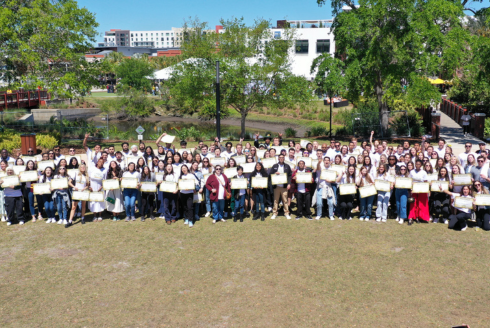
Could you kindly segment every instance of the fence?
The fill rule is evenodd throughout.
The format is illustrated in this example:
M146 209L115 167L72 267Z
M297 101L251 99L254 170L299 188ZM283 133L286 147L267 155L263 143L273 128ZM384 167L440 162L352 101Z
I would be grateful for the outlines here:
M61 142L65 142L71 140L83 140L86 133L90 133L92 137L103 139L108 139L109 133L108 116L104 114L62 114L62 111L44 110L37 110L32 112L26 111L8 111L0 112L0 125L5 128L14 129L17 131L27 133L35 133L46 132L59 133Z
M366 112L358 112L351 114L352 128L352 135L366 136L370 135L371 131L375 131L381 137L411 137L412 133L407 114L407 111L386 111L381 113L372 111ZM388 129L384 130L382 127L382 116L388 116Z
M15 108L36 107L40 105L41 101L50 99L49 93L45 90L14 90L9 93L5 92L0 92L0 110L6 110L9 108Z

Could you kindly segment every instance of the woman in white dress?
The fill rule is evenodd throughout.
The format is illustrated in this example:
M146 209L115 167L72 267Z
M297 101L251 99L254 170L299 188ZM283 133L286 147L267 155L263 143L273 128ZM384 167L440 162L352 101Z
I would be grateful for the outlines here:
M78 171L74 172L70 175L69 182L70 187L73 188L73 191L84 191L89 189L89 178L86 164L80 164ZM72 205L69 219L67 227L71 226L73 223L73 219L77 210L78 205L79 201L77 200L72 200ZM85 217L84 219L86 208L86 201L82 201L81 218L81 223L85 225Z
M89 167L90 188L91 192L98 192L102 191L102 180L104 180L106 176L107 169L104 167L104 163L103 159L99 159L96 164L97 165ZM102 221L101 212L105 210L105 202L99 202L89 201L89 210L94 213L93 222Z
M125 210L124 206L123 197L121 189L117 189L113 190L107 190L105 196L106 202L106 206L108 211L113 213L113 221L120 221L119 214ZM119 181L122 177L123 172L119 166L116 161L111 161L109 168L106 175L106 179L115 179ZM108 197L111 201L107 201ZM112 203L113 199L114 203Z

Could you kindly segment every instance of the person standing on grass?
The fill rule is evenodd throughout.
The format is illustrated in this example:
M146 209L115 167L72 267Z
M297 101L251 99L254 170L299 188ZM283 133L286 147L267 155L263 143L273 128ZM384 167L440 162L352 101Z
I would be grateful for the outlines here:
M47 219L46 223L56 223L54 204L53 198L53 194L52 192L48 194L42 194L42 201L44 205L44 208L46 213ZM52 168L47 166L43 173L40 177L38 182L41 183L50 183L54 176L54 172Z
M107 211L113 213L113 221L120 221L119 214L125 211L123 199L123 195L121 189L116 189L114 190L107 190L105 194L105 199L110 198L114 200L114 203L110 202L106 200L106 205ZM109 168L106 175L106 179L112 179L120 181L122 177L123 172L117 162L113 160L109 163Z
M35 208L33 191L32 182L24 182L22 184L24 192L24 202L26 198L27 199L29 210L32 218L32 222L36 222ZM31 160L29 160L26 165L26 170L24 171L37 171L37 168L35 162Z
M321 179L321 175L322 169L329 170L330 168L330 157L325 157L322 164L321 159L318 163L317 166L313 172L316 173L316 181L317 185L316 190L316 198L317 216L314 218L319 221L322 216L323 200L327 199L329 215L330 220L334 220L334 205L336 205L336 198L334 190L332 187L331 182ZM340 182L342 175L337 173L337 178L336 182Z
M221 165L217 165L214 170L214 174L209 177L206 183L206 187L210 192L210 199L212 203L213 213L213 223L216 223L218 221L226 222L223 215L225 200L226 191L231 193L230 186L228 178L222 173L222 169Z
M239 189L237 190L233 190L231 191L235 193L234 199L235 197L235 216L233 220L235 222L239 221L243 223L245 201L246 193L247 189ZM237 170L237 174L236 178L240 179L244 179L246 178L243 174L243 167L238 165Z
M142 203L140 209L141 207L141 221L144 222L146 213L149 212L149 216L151 220L156 220L153 214L155 199L155 192L141 192L141 199ZM155 182L155 177L148 166L144 166L142 170L140 181L143 182Z
M369 221L372 211L372 206L374 199L374 195L362 198L360 198L360 212L359 217L360 221ZM362 187L369 186L374 184L374 180L372 176L368 171L365 165L360 169L360 173L356 180L357 187ZM366 156L365 159L370 157Z
M289 210L288 201L288 192L292 186L290 185L291 181L292 171L289 165L285 163L285 156L281 154L277 157L279 162L273 165L270 171L270 175L287 174L287 185L281 184L272 186L273 190L273 214L271 219L275 219L278 214L278 209L280 200L282 200L284 210L284 214L287 220L291 219Z
M58 224L63 224L67 227L69 227L68 220L67 222L68 216L68 209L71 208L71 203L68 188L64 189L60 189L54 190L53 195L53 199L55 200L59 218ZM58 174L54 176L54 179L68 179L69 177L67 173L67 168L63 166L59 168Z
M124 172L122 178L131 178L136 179L138 184L136 189L130 188L125 188L123 193L124 197L124 201L126 212L126 217L125 221L127 222L136 220L135 215L135 204L140 185L140 176L141 176L139 172L135 170L135 163L129 163L128 167L128 171Z
M490 231L490 207L488 206L477 206L476 208L476 212L477 226L481 228L486 231ZM481 182L477 181L476 180L473 184L473 197L476 197L476 195L480 195L484 194L488 195L488 191L484 188Z
M409 190L405 189L395 188L395 195L397 211L398 216L397 216L396 220L399 224L403 224L406 219L408 214L407 209L408 196ZM407 166L401 166L396 177L409 177L408 169Z
M311 172L311 170L305 167L305 163L302 159L298 163L298 168L294 171L292 175L292 179L295 183L295 189L297 204L297 215L296 220L300 219L304 216L309 220L314 220L311 216L311 196L310 192L312 187L313 181L313 177L310 183L296 183L296 175L299 173L304 173Z
M430 217L429 213L428 198L428 193L412 193L412 195L414 202L412 203L409 215L409 221L408 225L412 225L414 219L418 221L420 219L429 222ZM415 169L410 171L409 176L415 182L427 182L427 172L422 169L422 160L416 160L415 165Z
M387 220L388 212L388 208L389 202L394 185L394 176L389 174L387 171L387 165L382 165L378 166L376 179L390 182L390 191L378 191L377 199L376 222L381 222L379 221L386 222Z
M346 195L339 195L338 202L340 208L340 212L339 219L341 220L345 219L350 221L352 219L351 215L354 203L355 194L348 194ZM356 184L356 165L349 165L346 173L342 176L341 180L341 184Z
M90 189L93 192L100 192L102 189L102 182L106 177L107 170L104 166L104 160L101 158L97 161L96 166L89 167ZM89 201L89 210L94 213L93 222L102 221L101 213L105 210L105 202L99 202Z
M474 210L465 208L454 207L456 213L449 216L449 221L448 228L456 230L456 228L458 225L461 231L465 231L467 228L467 220L470 220ZM449 195L453 200L453 207L454 203L455 197L472 198L471 191L469 186L466 185L462 187L461 193L456 193L445 190L443 191L441 187L440 188L441 191ZM477 207L474 204L473 209ZM474 198L473 200L473 205L474 203Z
M84 191L89 189L89 178L86 164L81 164L78 169L78 171L71 175L69 179L69 186L75 191ZM73 223L73 219L78 206L79 201L73 199L72 203L70 215L68 223L65 227L70 227ZM86 201L81 201L82 205L81 212L81 222L84 223L85 217L84 219L86 208Z
M16 214L17 221L19 221L19 225L24 225L23 202L23 197L21 188L21 184L17 186L7 187L4 188L4 192L5 202L7 210L7 219L8 217L7 225L11 225L14 220L14 214ZM15 174L13 168L9 167L6 170L6 176L14 176ZM0 185L4 183L4 179L0 177Z
M253 218L253 220L257 220L260 218L263 222L265 219L265 208L266 188L252 187L252 192L255 200L255 204L256 208ZM267 172L263 166L261 162L256 163L254 171L250 174L250 180L251 184L254 177L258 177L269 178Z
M176 222L178 210L178 191L177 189L173 192L162 192L162 196L163 200L160 211L165 219L167 224L169 225ZM178 177L176 177L173 166L172 164L166 164L164 171L163 181L169 182L173 182L178 183Z
M197 161L193 161L191 165L191 167L190 171L197 179L199 183L199 190L197 190L197 193L194 193L193 202L194 202L193 207L194 205L194 223L200 220L200 216L199 216L201 204L201 199L203 199L203 195L204 187L203 182L204 180L202 172L199 171L199 164ZM198 153L196 156L200 156Z
M432 211L433 223L438 223L441 216L442 216L443 223L448 224L448 218L450 214L450 199L448 195L442 192L434 192L431 193L433 201L432 207ZM438 173L438 177L437 181L446 181L451 184L450 178L446 167L441 167Z
M182 203L183 214L184 220L184 224L185 224L192 228L194 224L194 205L193 207L194 192L195 194L199 188L199 181L195 175L191 173L189 169L186 165L181 165L181 174L179 179L186 180L194 180L194 184L196 187L192 190L180 190L180 199Z

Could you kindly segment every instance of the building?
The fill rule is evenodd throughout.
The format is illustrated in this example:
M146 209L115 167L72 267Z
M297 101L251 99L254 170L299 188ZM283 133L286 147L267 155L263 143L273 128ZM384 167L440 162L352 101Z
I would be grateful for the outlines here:
M136 54L147 54L151 57L166 56L175 56L181 53L180 48L183 41L183 28L177 28L173 27L169 30L135 31L130 30L114 29L105 32L104 41L99 43L90 54L85 55L87 61L92 61L101 59L109 53L113 51L121 52L125 57L131 57ZM309 79L313 79L314 75L310 73L310 68L312 63L315 58L324 53L334 54L335 49L334 36L331 30L332 20L278 20L276 27L271 28L273 38L280 39L285 28L288 27L296 28L296 34L297 40L294 49L290 49L292 73L296 75L304 76ZM209 30L203 32L205 33L224 33L223 26L216 25L215 30Z

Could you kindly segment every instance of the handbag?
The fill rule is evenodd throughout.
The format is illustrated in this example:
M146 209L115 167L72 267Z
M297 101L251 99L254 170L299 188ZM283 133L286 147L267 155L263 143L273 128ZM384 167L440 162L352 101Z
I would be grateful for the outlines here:
M226 189L224 184L222 183L220 179L218 179L219 183L223 186L225 193L225 199L227 200L231 199L231 193L226 190L228 189Z
M115 198L109 197L109 194L111 193L109 193L105 200L109 203L111 203L113 206L115 203ZM111 190L109 191L113 193L113 190Z

